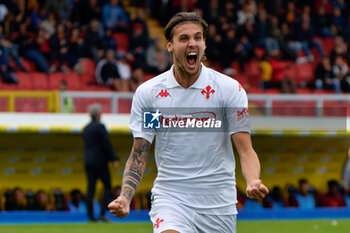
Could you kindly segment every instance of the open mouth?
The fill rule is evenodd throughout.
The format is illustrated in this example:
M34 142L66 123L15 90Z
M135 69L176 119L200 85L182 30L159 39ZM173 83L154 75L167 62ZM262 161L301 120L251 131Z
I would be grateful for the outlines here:
M186 57L187 61L188 64L192 66L196 64L197 57L197 53L195 52L192 52L188 53Z

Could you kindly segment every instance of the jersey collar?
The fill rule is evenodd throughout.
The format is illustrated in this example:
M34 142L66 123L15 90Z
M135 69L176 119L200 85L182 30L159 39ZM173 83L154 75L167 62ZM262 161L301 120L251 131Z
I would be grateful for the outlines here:
M201 63L202 68L199 76L195 83L191 86L189 88L201 89L205 88L208 82L207 81L207 68ZM174 65L173 64L170 70L169 69L169 74L167 78L166 85L167 88L181 87L175 79L173 69L174 69Z

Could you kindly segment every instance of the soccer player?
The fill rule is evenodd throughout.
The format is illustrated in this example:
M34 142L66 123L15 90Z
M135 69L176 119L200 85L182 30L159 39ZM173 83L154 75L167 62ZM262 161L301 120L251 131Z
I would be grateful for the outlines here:
M152 204L150 215L155 233L220 232L236 232L236 213L235 162L231 142L232 138L239 153L243 174L247 183L246 193L249 198L262 199L269 191L259 178L260 174L260 163L257 155L252 147L249 125L249 116L247 112L247 97L245 92L238 82L233 79L204 66L201 62L204 57L206 33L208 25L201 17L194 13L179 13L171 18L165 29L165 36L167 40L167 49L172 55L174 63L170 70L144 83L136 90L133 101L129 125L134 137L133 147L124 171L121 195L109 205L110 212L116 216L122 218L128 215L130 208L130 202L141 180L146 164L147 155L154 137L156 135L155 156L158 172L152 191ZM177 132L157 130L143 130L144 111L149 107L156 109L164 107L173 108L196 108L200 107L216 109L224 109L224 118L228 121L227 130L220 132L201 132L195 131Z

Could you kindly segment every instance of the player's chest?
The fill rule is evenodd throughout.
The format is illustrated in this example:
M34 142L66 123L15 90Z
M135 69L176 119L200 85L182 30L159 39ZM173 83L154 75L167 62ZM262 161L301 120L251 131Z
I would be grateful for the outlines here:
M205 107L219 107L220 103L220 94L217 88L210 86L212 85L207 85L207 87L202 89L196 88L187 89L177 88L172 88L168 89L164 88L154 89L152 95L153 95L153 99L152 103L154 107L200 107L198 106Z

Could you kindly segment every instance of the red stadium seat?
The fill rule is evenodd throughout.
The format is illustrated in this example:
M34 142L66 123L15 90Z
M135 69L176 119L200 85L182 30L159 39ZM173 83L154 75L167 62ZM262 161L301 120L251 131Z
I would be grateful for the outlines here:
M48 77L46 73L36 72L37 73L32 73L33 87L34 90L48 90L49 87L48 82Z
M81 59L79 62L79 64L83 66L82 74L85 74L94 75L95 73L96 64L93 59Z
M298 74L297 82L298 84L313 83L314 81L314 72L313 67L311 63L303 63L305 64L300 64L296 66L297 68L297 76Z
M113 34L113 38L117 41L117 51L123 52L127 52L129 48L129 40L128 35L129 34L125 33L118 32Z
M80 77L82 81L82 83L87 85L92 84L96 84L96 79L94 74L81 74L81 77Z
M17 84L11 83L2 83L2 89L5 90L14 91L12 90L17 90L18 86Z
M70 72L72 73L66 73L65 76L67 82L68 88L68 90L80 90L81 88L81 79L80 75L76 74L78 73Z
M35 72L37 71L35 63L31 61L24 59L20 60L22 61L22 64L25 69L29 72Z
M327 37L329 38L324 38L320 39L322 43L322 47L324 52L326 56L329 56L334 47L334 38L332 37Z
M33 88L33 84L32 75L29 73L21 72L17 72L16 75L18 79L18 90L32 90Z
M66 80L65 77L65 73L57 72L59 73L55 73L49 74L49 89L54 90L58 90L59 88L60 83L64 80Z

